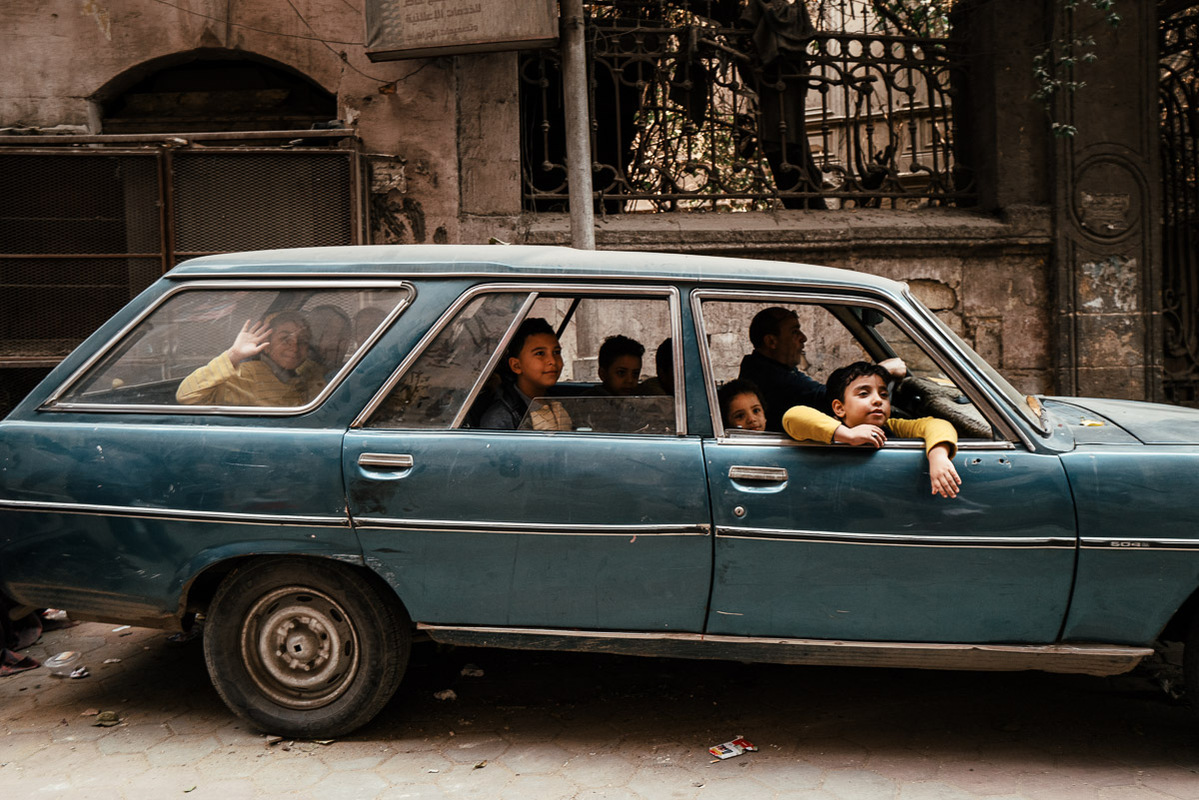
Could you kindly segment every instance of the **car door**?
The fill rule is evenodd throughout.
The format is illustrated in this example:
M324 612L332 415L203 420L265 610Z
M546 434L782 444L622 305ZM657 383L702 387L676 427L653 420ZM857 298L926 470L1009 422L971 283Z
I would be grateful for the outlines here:
M667 408L667 427L605 429L582 407L608 398L566 396L594 388L588 360L598 339L612 333L633 333L654 347L665 336L678 343L679 303L674 289L541 286L480 287L453 305L357 421L345 439L343 462L350 512L368 560L394 586L416 622L435 625L642 631L701 631L704 621L711 566L711 541L701 442L686 435L682 396L629 398L630 403ZM488 430L477 427L488 400L488 379L496 372L513 331L527 316L549 319L568 353L554 401L570 408L573 430Z
M965 421L954 463L964 483L956 500L932 495L922 441L891 439L881 450L791 440L778 433L725 430L716 413L716 435L704 441L716 536L713 592L707 632L713 634L852 640L930 642L1052 642L1058 637L1068 602L1075 556L1075 521L1069 489L1059 458L976 422L989 421L973 401L985 393L965 380L968 373L937 355L917 324L883 299L821 295L736 296L711 293L694 297L698 323L723 324L773 305L796 309L808 334L811 357L830 367L858 359L875 360L899 354L918 372L940 368L938 387L953 379L952 402L975 419ZM734 376L719 352L704 352L711 387ZM884 321L893 334L887 343L861 320ZM720 341L708 329L700 340Z

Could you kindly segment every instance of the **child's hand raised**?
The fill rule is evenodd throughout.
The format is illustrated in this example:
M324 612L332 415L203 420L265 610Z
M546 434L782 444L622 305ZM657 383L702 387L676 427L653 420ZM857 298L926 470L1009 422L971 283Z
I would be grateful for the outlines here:
M868 445L877 449L882 447L887 439L886 433L881 427L868 423L864 423L851 427L842 424L834 433L834 441L856 446Z
M272 330L264 320L256 323L247 320L238 334L234 343L227 352L231 362L237 365L261 353L269 345L269 338Z

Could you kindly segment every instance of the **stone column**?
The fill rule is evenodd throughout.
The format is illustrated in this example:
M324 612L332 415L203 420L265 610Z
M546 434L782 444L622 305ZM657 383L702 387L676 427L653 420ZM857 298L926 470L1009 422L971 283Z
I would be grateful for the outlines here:
M466 243L484 243L492 236L511 238L512 223L521 212L521 178L518 74L518 54L513 52L457 56L458 81L458 154L460 169L460 241Z
M1060 393L1132 399L1160 399L1161 332L1159 306L1160 260L1157 105L1157 14L1153 0L1128 0L1117 5L1123 20L1114 30L1086 3L1079 3L1073 15L1059 9L1055 29L1059 40L1094 36L1097 61L1077 66L1072 79L1087 84L1073 93L1062 93L1057 102L1057 121L1077 129L1076 135L1057 139L1054 163L1058 330L1057 337L1058 389Z
M1052 0L957 0L952 11L953 36L960 46L966 68L966 83L954 97L955 146L959 165L974 178L980 208L992 211L1034 208L1047 215L1052 192L1048 160L1051 151L1044 111L1029 99L1036 88L1032 61L1048 37L1052 22L1047 15Z

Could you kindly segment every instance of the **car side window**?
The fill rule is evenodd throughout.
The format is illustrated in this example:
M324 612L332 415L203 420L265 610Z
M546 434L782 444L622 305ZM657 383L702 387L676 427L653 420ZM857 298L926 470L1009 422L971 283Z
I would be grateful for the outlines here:
M463 404L472 393L480 376L528 297L527 292L494 292L477 296L470 300L444 324L411 365L407 367L367 422L366 427L385 428L450 428Z
M495 291L474 297L435 333L422 352L406 368L367 421L367 427L416 428L465 428L505 430L672 434L678 430L673 389L672 303L665 292L657 296Z
M379 328L411 298L411 287L396 285L390 288L339 286L335 288L295 287L239 289L187 287L172 293L111 345L50 402L51 407L73 408L126 406L132 411L170 406L173 411L213 408L307 407L329 392Z
M717 429L733 435L743 435L739 427L752 398L742 399L735 409L738 420L725 420L731 402L746 380L758 391L768 431L781 432L779 421L788 404L808 405L828 414L830 399L824 393L824 383L833 370L859 360L877 363L898 358L906 364L907 376L893 384L892 415L901 418L936 416L951 422L962 439L994 439L994 429L970 398L939 368L937 360L892 317L876 304L849 302L801 302L764 298L760 300L705 299L701 304L714 424ZM787 342L762 342L764 330L784 330ZM809 391L796 401L802 392L794 387L801 383ZM760 345L750 339L753 328ZM780 387L785 380L790 382L785 390Z
M487 382L489 392L476 403L477 427L610 433L673 434L678 430L673 383L672 306L667 296L550 294L541 295L515 330ZM561 362L556 375L528 381L521 360L538 339L522 340L523 331L543 325L553 333L548 339L560 348Z

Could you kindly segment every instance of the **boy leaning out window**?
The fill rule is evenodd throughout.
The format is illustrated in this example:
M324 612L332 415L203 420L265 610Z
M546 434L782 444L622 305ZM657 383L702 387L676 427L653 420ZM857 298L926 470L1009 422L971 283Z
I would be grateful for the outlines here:
M952 462L957 443L956 431L950 422L932 417L913 419L891 419L891 404L887 385L890 375L884 367L867 362L856 362L831 373L827 383L828 396L835 416L831 417L811 407L795 405L784 414L783 428L794 439L880 448L886 443L888 431L902 438L923 438L929 464L932 493L948 498L957 497L961 480Z

